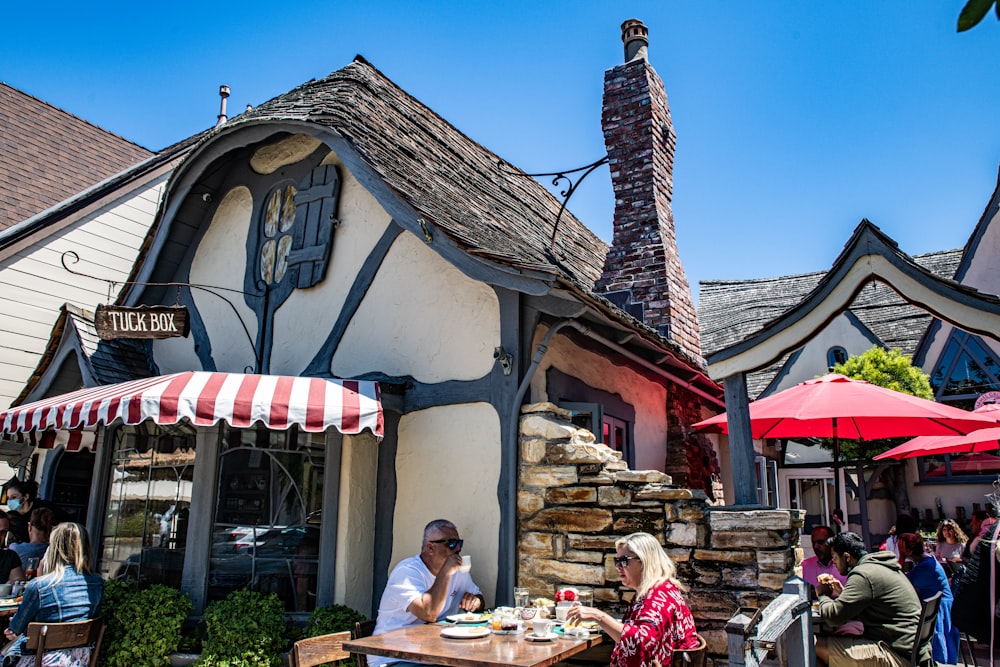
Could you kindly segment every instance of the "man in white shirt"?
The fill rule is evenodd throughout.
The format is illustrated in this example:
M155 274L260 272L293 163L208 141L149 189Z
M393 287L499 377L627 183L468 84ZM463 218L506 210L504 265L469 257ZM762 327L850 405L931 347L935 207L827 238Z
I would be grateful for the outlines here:
M463 542L455 525L449 521L440 519L428 523L424 530L422 548L419 554L401 561L391 572L380 602L374 635L379 635L404 627L437 621L445 617L462 611L473 612L484 609L484 598L468 572L461 572ZM382 657L368 656L369 667L391 664L400 667L413 664Z
M833 561L833 551L828 539L834 534L828 526L815 526L811 533L811 542L815 555L802 561L802 578L815 589L819 585L818 574L830 574L842 584L846 584L846 577L840 573Z

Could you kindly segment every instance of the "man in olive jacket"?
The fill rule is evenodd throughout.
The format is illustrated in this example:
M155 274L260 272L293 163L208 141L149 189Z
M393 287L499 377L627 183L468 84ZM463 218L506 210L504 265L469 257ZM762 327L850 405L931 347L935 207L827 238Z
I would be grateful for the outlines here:
M848 577L845 585L835 580L831 583L821 583L816 589L819 599L819 614L824 624L835 627L853 619L865 624L862 637L836 636L816 638L817 660L832 667L860 665L907 667L918 632L921 604L914 588L904 574L895 555L887 551L868 553L861 537L854 532L845 532L831 538L834 562L840 573ZM927 641L920 651L920 665L931 664L931 643Z

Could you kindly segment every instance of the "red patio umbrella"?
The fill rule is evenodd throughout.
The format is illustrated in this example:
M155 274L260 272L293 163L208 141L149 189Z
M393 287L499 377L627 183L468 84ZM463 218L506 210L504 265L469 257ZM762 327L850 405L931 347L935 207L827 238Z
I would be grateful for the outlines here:
M876 460L890 459L899 460L924 456L947 454L956 454L993 451L1000 448L1000 427L994 427L975 431L967 435L943 436L923 436L912 439L873 458Z
M986 414L970 412L849 378L840 374L830 374L806 382L748 404L752 436L756 439L809 437L832 438L834 442L834 469L839 466L839 439L866 440L923 435L960 435L997 425L996 419ZM693 425L693 429L713 433L728 433L728 416L724 413ZM862 524L865 540L869 541L866 504L862 498ZM865 485L859 464L859 484ZM839 498L839 478L835 475L837 494Z

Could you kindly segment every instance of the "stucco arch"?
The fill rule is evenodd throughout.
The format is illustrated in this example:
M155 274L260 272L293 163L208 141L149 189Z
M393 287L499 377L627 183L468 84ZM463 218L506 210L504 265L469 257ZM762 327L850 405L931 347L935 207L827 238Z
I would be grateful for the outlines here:
M754 454L750 429L746 374L769 365L791 351L800 348L817 335L836 317L847 310L861 289L870 281L878 281L893 289L902 299L961 329L995 339L1000 328L1000 299L950 280L939 278L916 263L898 248L897 244L868 220L862 220L840 255L817 287L798 304L744 340L714 353L707 358L712 377L724 382L736 504L754 504L756 500L753 461Z

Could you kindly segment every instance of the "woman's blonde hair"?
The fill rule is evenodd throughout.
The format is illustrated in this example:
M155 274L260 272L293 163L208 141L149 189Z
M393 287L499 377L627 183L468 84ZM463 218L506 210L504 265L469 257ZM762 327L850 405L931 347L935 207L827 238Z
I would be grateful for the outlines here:
M89 537L85 529L78 523L66 522L56 526L50 535L49 545L45 553L43 564L43 572L47 575L52 575L61 580L66 567L71 566L80 574L92 574L91 565L91 550Z
M662 583L669 581L682 590L688 590L676 577L676 565L666 553L656 538L646 532L636 532L616 541L616 548L624 546L631 550L639 559L643 566L639 584L636 590L637 597L643 596L651 588Z
M954 532L956 540L960 543L963 544L967 543L969 538L954 520L950 519L945 519L939 523L936 538L938 544L946 542L946 539L943 534L943 530L947 526L952 528Z

